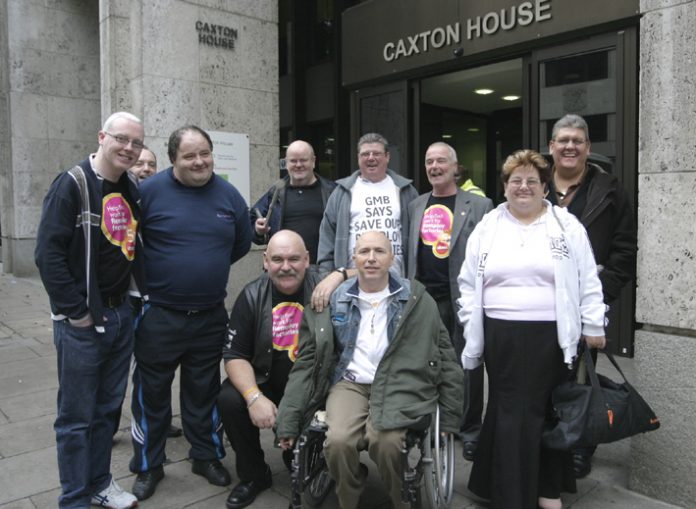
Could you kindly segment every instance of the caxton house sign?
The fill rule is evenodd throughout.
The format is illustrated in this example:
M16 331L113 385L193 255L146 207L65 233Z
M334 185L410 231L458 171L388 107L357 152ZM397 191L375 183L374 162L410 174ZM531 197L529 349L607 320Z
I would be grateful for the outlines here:
M459 22L426 30L385 44L382 55L385 62L390 62L402 58L426 52L430 50L461 43L462 36L470 40L492 35L501 30L506 31L511 30L518 26L526 26L535 23L552 19L550 0L534 0L525 2L495 11L488 12L487 14L466 19L464 24Z
M195 22L195 27L198 33L199 44L204 44L209 46L232 50L234 49L235 44L238 34L237 29L217 24L207 23L199 20Z

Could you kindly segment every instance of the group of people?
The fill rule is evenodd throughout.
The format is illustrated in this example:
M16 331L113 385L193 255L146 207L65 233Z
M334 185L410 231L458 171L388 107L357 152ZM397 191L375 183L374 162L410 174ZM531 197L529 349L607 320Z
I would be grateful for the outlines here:
M430 191L419 196L411 181L390 168L389 144L381 134L367 133L357 142L357 172L334 183L318 174L312 145L298 139L286 148L286 173L250 209L234 186L213 173L213 143L206 132L192 124L173 131L167 144L171 167L157 173L155 155L145 147L143 122L128 112L111 114L98 133L98 152L58 176L47 193L37 236L36 263L50 299L59 376L58 409L55 423L62 508L106 507L127 509L152 496L164 476L165 442L171 430L171 384L179 368L181 417L193 472L215 485L229 486L232 477L220 461L225 455L223 430L235 453L237 482L225 502L229 509L246 507L273 482L260 441L260 429L273 429L285 463L290 468L293 444L316 410L325 408L328 427L324 452L341 508L357 508L368 468L359 461L364 449L377 466L395 508L406 507L401 498L401 448L406 430L440 406L441 430L461 435L465 458L474 462L468 488L498 508L561 508L560 491L574 491L574 477L587 475L592 451L560 452L543 449L540 442L552 388L572 375L579 347L603 348L605 306L634 275L636 243L632 211L616 178L588 162L590 143L586 122L576 115L566 115L555 125L549 146L553 167L537 152L522 149L506 159L501 176L506 201L497 207L466 177L463 183L455 149L439 141L428 146L424 160ZM112 436L117 427L132 361L131 429L133 448L130 468L136 475L131 494L120 487L110 473ZM248 253L252 242L265 246L262 273L242 289L228 315L224 305L230 266ZM488 373L489 397L483 420L484 365ZM228 377L220 382L220 360Z

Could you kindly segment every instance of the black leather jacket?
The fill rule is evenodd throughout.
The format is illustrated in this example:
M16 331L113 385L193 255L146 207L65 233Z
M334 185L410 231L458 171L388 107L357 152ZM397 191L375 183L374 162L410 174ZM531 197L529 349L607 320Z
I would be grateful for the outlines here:
M261 384L269 380L272 364L273 345L272 328L273 323L272 312L272 283L267 272L245 286L238 298L246 298L254 314L247 318L253 321L254 338L255 342L254 354L250 362L254 370L256 383ZM314 289L323 276L315 266L310 266L305 273L304 286L304 307L311 305L311 296Z
M633 212L627 194L615 176L606 172L593 163L588 163L588 170L585 180L587 187L586 204L579 218L587 231L598 267L600 280L602 284L605 303L609 303L618 298L624 285L634 278L636 273L637 235ZM549 197L553 203L555 199L555 193L552 188Z

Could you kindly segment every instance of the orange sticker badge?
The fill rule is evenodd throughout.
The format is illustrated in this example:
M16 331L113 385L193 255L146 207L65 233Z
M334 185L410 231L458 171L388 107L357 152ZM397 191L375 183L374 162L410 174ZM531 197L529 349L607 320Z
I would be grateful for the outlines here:
M129 204L120 193L111 193L104 197L102 203L102 213L101 230L109 241L113 244L120 247L127 260L132 261L134 257L137 227L138 222L135 219Z
M433 254L436 258L444 259L448 257L450 252L450 245L453 220L453 214L448 207L438 204L425 209L420 227L420 237L424 245L432 246Z

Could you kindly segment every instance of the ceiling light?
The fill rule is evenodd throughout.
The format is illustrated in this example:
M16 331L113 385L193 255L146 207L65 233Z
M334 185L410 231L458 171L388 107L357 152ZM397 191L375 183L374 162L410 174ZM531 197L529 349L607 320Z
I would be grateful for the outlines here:
M450 134L443 134L442 137L444 139L451 139L452 137L452 135Z
M481 88L473 90L475 93L481 95L488 95L493 93L495 91L494 90L486 88Z
M506 101L515 101L520 99L520 96L516 95L507 95L502 97L502 99Z
M478 128L473 127L466 130L469 132L476 133L480 131L480 129Z

